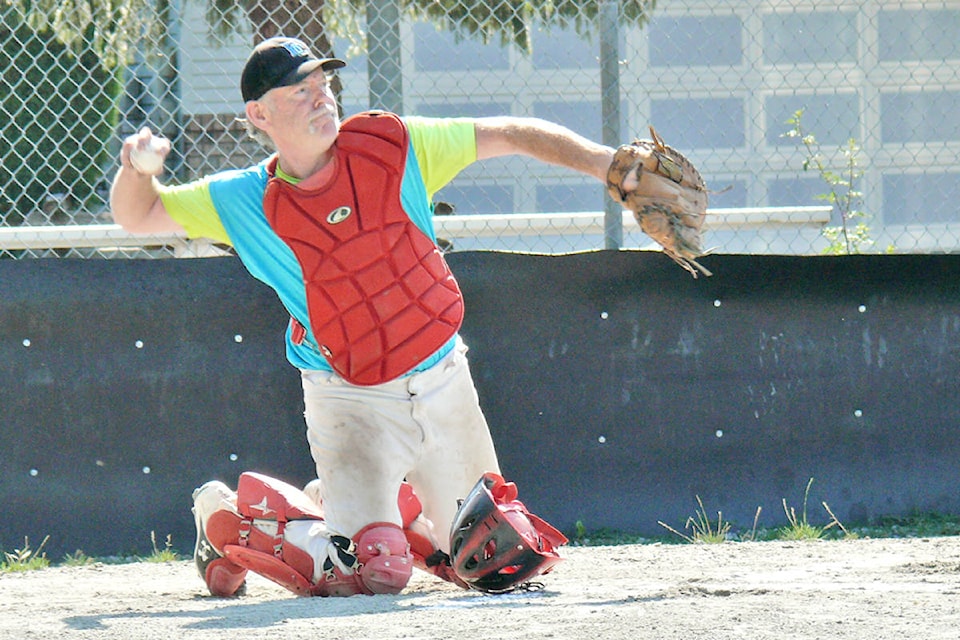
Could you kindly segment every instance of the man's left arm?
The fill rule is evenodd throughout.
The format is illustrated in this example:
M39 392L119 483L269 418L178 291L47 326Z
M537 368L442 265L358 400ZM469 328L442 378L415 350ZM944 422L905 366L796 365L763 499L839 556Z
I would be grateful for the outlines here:
M508 155L524 155L547 163L566 167L593 177L604 183L615 151L613 148L592 141L561 125L537 118L528 118L504 116L475 119L475 125L478 160Z

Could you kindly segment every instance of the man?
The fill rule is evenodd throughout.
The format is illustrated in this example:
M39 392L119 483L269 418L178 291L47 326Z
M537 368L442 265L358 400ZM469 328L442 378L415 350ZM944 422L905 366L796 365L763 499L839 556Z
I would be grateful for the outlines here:
M356 593L396 593L407 584L413 564L461 586L487 585L462 578L481 561L490 562L490 543L470 530L480 518L504 526L495 511L509 512L508 526L535 543L531 554L490 567L487 574L529 576L548 571L557 559L553 547L565 541L560 533L525 510L511 483L503 483L492 439L478 402L459 332L464 306L458 285L435 244L431 197L469 163L514 153L577 170L604 182L615 151L554 124L531 118L428 119L376 112L340 120L328 76L345 62L315 57L301 41L277 36L255 47L240 77L247 126L252 136L270 143L277 153L255 167L221 172L182 186L164 186L132 165L131 152L151 146L153 134L147 129L125 140L110 197L114 219L131 232L183 232L232 245L251 274L273 287L292 318L286 336L287 359L301 371L308 440L319 478L301 492L275 479L244 473L236 493L219 482L207 483L193 494L198 533L197 564L212 593L225 596L240 591L248 568L304 595L350 595ZM458 511L458 503L469 495L471 516ZM446 534L455 523L457 548L452 550ZM513 583L497 578L497 591Z

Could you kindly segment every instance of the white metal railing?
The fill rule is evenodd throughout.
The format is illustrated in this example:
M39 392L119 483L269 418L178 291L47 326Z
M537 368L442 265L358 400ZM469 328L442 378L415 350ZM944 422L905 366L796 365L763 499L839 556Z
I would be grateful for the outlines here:
M604 212L573 212L566 213L508 214L482 214L458 216L439 216L435 218L437 234L446 238L489 237L507 234L516 236L559 235L587 235L604 233ZM829 222L832 208L828 206L803 207L735 208L710 210L704 228L711 231L758 229L768 227L792 227L821 228ZM626 231L638 228L631 211L624 211L622 224Z
M34 226L0 228L0 251L82 248L113 249L152 247L170 247L177 257L197 257L218 253L207 240L188 240L181 234L131 234L115 224L94 224L90 225ZM604 233L604 212L571 212L563 213L451 215L434 217L437 235L447 239L509 236L579 236ZM709 210L704 229L711 231L728 231L785 228L819 229L829 222L831 213L830 206L735 208ZM634 230L638 227L630 211L623 211L624 230Z

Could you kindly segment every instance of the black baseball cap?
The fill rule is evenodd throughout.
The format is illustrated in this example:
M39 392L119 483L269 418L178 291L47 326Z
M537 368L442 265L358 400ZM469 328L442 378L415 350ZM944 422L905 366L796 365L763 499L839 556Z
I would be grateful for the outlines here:
M241 91L244 102L260 99L269 89L296 84L320 67L329 72L346 66L345 62L336 58L317 58L305 43L298 39L285 37L273 37L265 40L255 47L244 66L241 78Z

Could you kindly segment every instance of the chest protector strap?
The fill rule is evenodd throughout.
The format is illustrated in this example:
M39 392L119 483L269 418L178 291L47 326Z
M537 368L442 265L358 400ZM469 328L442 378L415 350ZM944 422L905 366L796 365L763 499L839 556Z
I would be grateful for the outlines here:
M291 247L301 265L306 291L310 326L319 347L333 369L346 380L357 385L376 385L402 376L443 346L461 327L464 311L462 296L458 285L436 244L413 223L401 206L400 191L410 137L403 122L393 114L375 112L355 115L343 122L335 147L335 165L333 179L316 189L304 189L275 177L276 158L269 167L270 177L264 196L264 211L273 230Z

